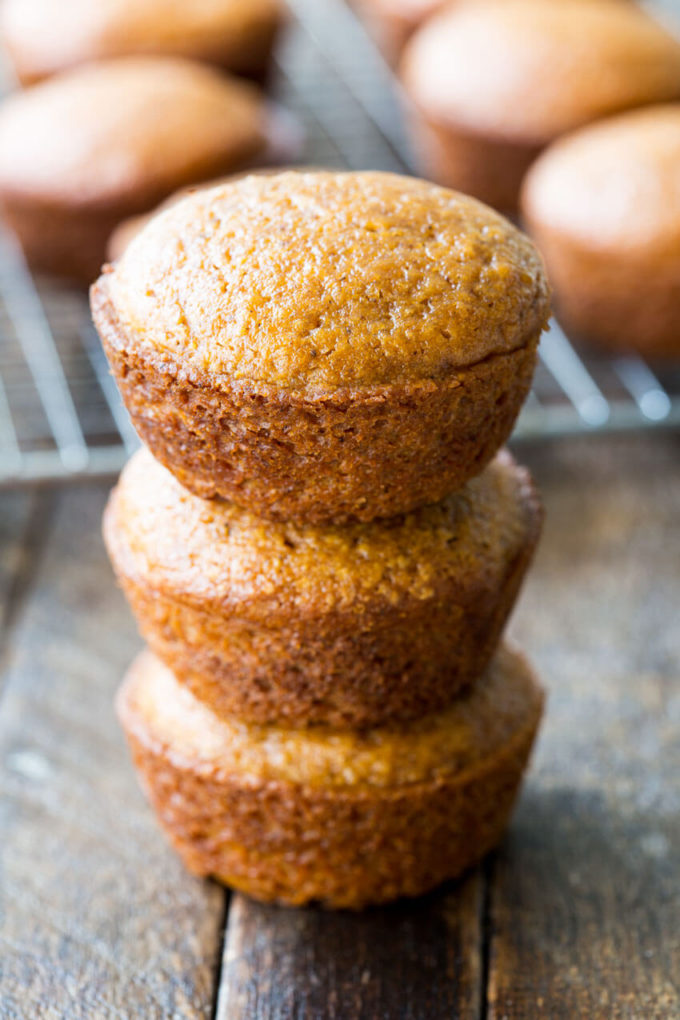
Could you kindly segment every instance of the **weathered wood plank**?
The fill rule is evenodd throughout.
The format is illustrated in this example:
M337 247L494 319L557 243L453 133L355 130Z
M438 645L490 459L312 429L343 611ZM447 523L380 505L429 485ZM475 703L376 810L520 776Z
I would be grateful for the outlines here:
M46 522L46 496L35 493L10 491L0 494L0 646L4 635L11 623L31 568L31 560L36 547L40 543L39 526Z
M483 876L479 869L459 883L435 895L362 914L334 914L318 910L289 910L258 905L241 896L233 897L226 936L217 1020L316 1020L373 1020L378 1017L393 1020L478 1020L482 996L480 952L483 902Z
M548 513L545 537L513 631L531 649L550 689L548 713L529 785L497 863L491 901L489 1020L520 1020L528 1017L659 1020L680 1016L680 538L680 451L676 438L562 445L535 459L534 468L544 492Z
M188 878L160 835L137 787L112 710L112 697L122 671L139 645L133 624L112 579L98 532L105 491L82 487L56 495L56 515L43 561L12 640L12 658L0 712L1 843L0 848L0 1018L28 1018L189 1018L210 1016L225 894L215 886Z

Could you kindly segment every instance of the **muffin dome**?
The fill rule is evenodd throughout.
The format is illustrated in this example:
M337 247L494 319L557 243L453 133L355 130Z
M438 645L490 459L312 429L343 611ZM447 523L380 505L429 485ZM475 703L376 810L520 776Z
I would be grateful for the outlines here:
M30 261L37 267L91 280L101 268L110 231L126 216L147 210L178 188L241 167L264 147L267 126L264 105L257 90L203 65L175 58L124 58L79 68L7 98L0 111L0 196L8 219L22 242Z
M233 72L259 75L264 71L283 12L282 0L119 0L68 0L67 4L54 0L4 0L0 13L0 30L18 76L25 83L33 82L81 63L128 55L170 55L190 57L218 64Z
M425 172L440 183L471 193L500 208L515 209L523 176L540 149L558 136L601 117L638 106L680 98L680 42L636 4L610 0L461 0L433 16L412 38L405 51L401 70L405 89L413 104L412 121Z
M105 515L104 532L110 557L143 633L153 649L216 715L254 721L367 727L388 721L412 719L446 705L487 666L513 604L540 531L541 509L528 475L502 452L483 473L444 501L386 521L319 527L267 522L220 500L209 504L188 492L144 450L126 466Z
M523 213L545 255L555 288L559 311L569 329L618 350L635 350L648 355L680 355L680 103L627 113L574 133L551 146L537 162L526 179L522 201Z
M538 258L530 242L504 219L474 201L420 181L387 174L302 173L250 178L193 196L160 216L132 243L107 285L121 328L157 354L181 357L185 372L209 372L217 382L222 378L319 396L340 390L442 378L455 369L522 347L544 322L546 292Z

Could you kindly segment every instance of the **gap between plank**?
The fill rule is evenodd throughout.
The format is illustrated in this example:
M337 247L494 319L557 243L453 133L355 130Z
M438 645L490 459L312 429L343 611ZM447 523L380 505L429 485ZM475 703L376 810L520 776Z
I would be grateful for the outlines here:
M489 987L493 933L492 914L492 893L495 868L495 855L491 854L482 864L482 898L480 910L481 944L479 1003L479 1008L478 1012L480 1020L488 1020L489 1014Z
M220 936L218 940L217 955L215 966L213 999L210 1016L210 1020L217 1020L219 1008L219 1004L222 981L223 964L227 930L229 922L229 918L231 901L232 896L228 889L223 889L224 900L223 915L220 930Z

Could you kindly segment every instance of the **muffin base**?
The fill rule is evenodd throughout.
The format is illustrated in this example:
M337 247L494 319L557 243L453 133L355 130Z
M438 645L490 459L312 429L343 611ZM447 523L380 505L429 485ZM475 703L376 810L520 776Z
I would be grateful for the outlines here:
M510 433L531 384L540 332L528 338L521 348L451 372L447 379L342 391L317 397L225 379L218 388L206 374L188 374L166 354L130 350L107 295L106 274L91 288L93 317L133 424L155 457L176 475L181 484L202 498L222 497L263 517L299 523L344 523L392 516L440 499L483 470Z
M414 147L425 176L440 184L469 194L499 210L513 215L517 211L522 182L530 166L544 147L539 145L527 145L473 133L451 124L435 121L416 109L410 109L410 123Z
M135 678L133 672L119 693L117 707L139 774L161 824L189 870L198 875L210 875L260 900L296 905L316 901L328 907L353 909L423 893L458 875L482 857L498 842L508 821L542 710L541 690L534 686L525 708L525 723L497 752L461 774L395 788L305 786L276 780L260 781L247 776L227 775L206 761L190 760L173 752L135 708L134 693Z
M635 353L654 358L677 358L680 354L680 254L627 250L592 250L552 228L548 229L527 217L528 227L542 251L554 290L556 311L567 332L615 352Z
M411 720L449 705L459 691L485 670L511 611L540 533L542 510L528 473L520 474L523 532L516 540L516 551L501 569L472 563L450 586L426 599L361 605L355 610L332 609L321 614L301 610L292 618L259 620L222 607L219 603L205 604L141 578L116 520L115 496L105 514L104 533L112 562L142 633L154 652L217 717L238 717L249 723L279 722L291 726L325 725L358 729Z

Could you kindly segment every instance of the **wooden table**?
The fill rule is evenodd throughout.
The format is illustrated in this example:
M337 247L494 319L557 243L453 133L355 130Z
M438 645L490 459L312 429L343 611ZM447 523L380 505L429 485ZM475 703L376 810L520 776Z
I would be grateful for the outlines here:
M450 1018L637 1018L680 1018L680 442L677 436L574 441L523 451L543 490L548 513L544 541L511 629L531 653L550 691L548 710L533 766L507 839L499 852L463 879L420 901L354 916L261 907L187 876L166 846L137 787L111 706L114 689L140 641L112 578L99 535L104 486L0 495L0 570L3 695L0 711L0 1018L158 1019L162 1018Z

